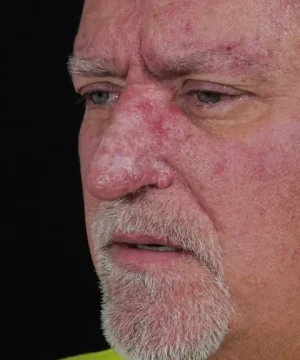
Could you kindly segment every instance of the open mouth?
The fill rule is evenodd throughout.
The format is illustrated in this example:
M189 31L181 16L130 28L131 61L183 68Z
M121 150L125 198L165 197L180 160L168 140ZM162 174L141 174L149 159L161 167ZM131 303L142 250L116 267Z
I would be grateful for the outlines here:
M143 249L153 251L178 251L180 250L171 247L160 245L154 244L151 244L147 245L134 245L132 246L138 249Z
M145 245L133 244L123 244L131 248L139 249L143 250L167 252L181 252L184 250L180 249L177 249L175 248L162 245L154 244Z
M153 265L164 268L169 268L169 266L173 266L176 262L184 261L185 256L194 256L190 251L186 251L178 246L172 246L173 244L157 244L146 243L148 244L130 243L125 241L119 242L114 241L112 245L111 252L111 256L117 263L122 264L134 264L135 266L139 266L147 268L147 266Z

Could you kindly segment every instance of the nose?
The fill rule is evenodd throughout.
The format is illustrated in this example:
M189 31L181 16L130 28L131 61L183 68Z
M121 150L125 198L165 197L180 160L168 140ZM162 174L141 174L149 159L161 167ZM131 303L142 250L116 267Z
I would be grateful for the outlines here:
M163 189L169 187L172 182L172 172L170 167L161 154L162 147L162 143L161 139L163 136L161 128L158 123L162 118L158 115L159 111L149 101L149 96L143 97L138 93L132 91L130 96L122 94L110 118L110 124L99 140L99 144L93 156L89 166L86 183L88 189L91 194L99 199L109 201L117 199L134 192L145 186L150 185L154 186L159 189Z

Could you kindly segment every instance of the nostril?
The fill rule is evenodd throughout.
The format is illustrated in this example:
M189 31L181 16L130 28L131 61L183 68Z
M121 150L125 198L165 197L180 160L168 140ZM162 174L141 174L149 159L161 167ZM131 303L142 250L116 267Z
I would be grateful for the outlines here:
M135 191L124 195L123 198L123 199L128 201L131 202L138 200L140 200L146 193L149 188L155 188L155 185L145 185L147 186L143 186L139 189Z

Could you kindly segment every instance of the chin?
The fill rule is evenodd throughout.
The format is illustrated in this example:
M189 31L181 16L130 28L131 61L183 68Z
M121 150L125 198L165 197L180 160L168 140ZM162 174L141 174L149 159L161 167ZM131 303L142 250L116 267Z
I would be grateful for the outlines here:
M103 296L102 301L101 319L103 333L109 345L117 351L122 357L132 360L206 360L219 349L228 330L229 321L233 310L229 293L223 282L216 278L208 271L197 274L193 271L183 274L181 270L157 274L149 272L143 272L137 273L102 262L97 268L100 281L100 288Z

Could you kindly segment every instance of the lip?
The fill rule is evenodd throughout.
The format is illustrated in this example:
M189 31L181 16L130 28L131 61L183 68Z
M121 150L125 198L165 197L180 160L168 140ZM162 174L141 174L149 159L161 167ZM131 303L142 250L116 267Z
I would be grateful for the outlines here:
M115 232L112 236L112 242L109 248L112 258L116 263L122 266L123 265L137 266L137 270L142 269L147 270L153 266L157 269L162 268L160 269L168 268L173 265L177 266L189 259L189 262L194 261L199 264L199 261L208 270L218 276L218 269L215 268L208 263L207 259L197 257L193 251L178 245L167 239L158 238L141 233L129 233ZM137 244L144 245L154 244L172 247L180 251L153 251L145 249L138 249L129 245L139 245Z
M114 233L112 239L112 241L113 245L120 244L142 245L147 245L154 244L171 247L179 250L183 250L183 247L175 244L172 241L161 238L156 238L148 235L135 233L134 234Z
M185 252L181 251L153 251L144 249L140 249L132 247L125 243L114 243L110 250L113 261L120 266L130 266L131 270L135 269L138 271L147 271L151 270L159 271L165 269L170 269L171 267L181 265L188 259L191 261L195 260L192 253Z

